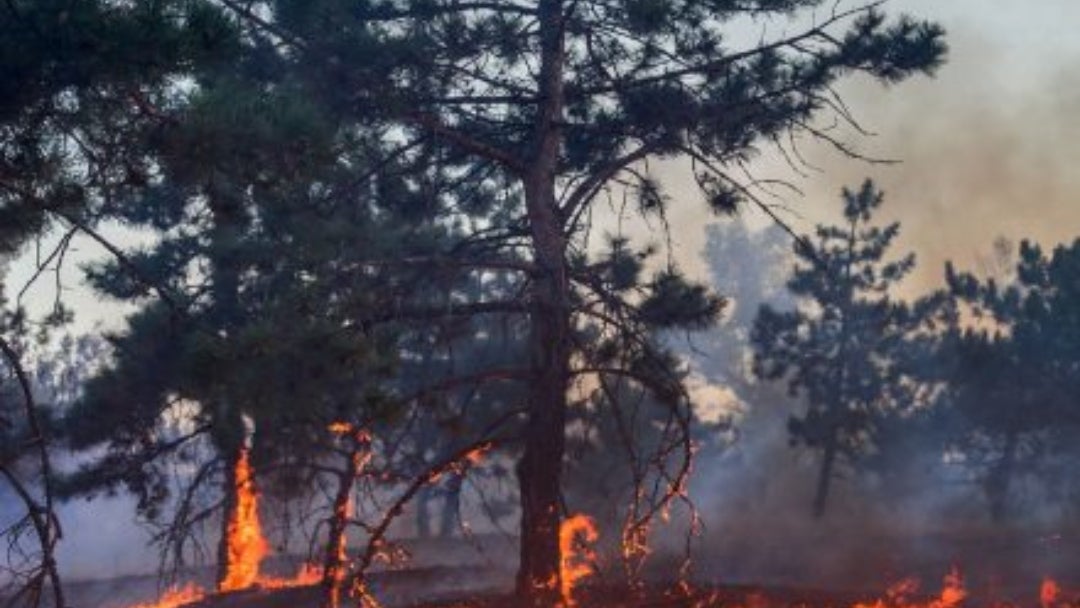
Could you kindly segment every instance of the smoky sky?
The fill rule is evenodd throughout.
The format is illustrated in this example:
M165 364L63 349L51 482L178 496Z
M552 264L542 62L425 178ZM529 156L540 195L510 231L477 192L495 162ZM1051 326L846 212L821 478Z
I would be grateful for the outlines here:
M849 129L838 129L839 138L872 158L899 161L894 164L876 164L846 157L828 145L803 138L798 149L811 167L793 171L780 155L766 148L752 167L755 177L789 179L803 194L778 191L782 218L800 233L810 232L815 223L840 220L839 190L872 177L887 194L880 221L900 221L903 229L895 251L914 251L920 264L903 288L908 296L942 285L943 265L947 259L974 271L999 235L1015 241L1027 237L1048 246L1080 237L1080 170L1080 42L1069 34L1067 24L1080 20L1080 5L1059 1L1038 2L959 0L886 2L885 10L936 20L946 27L950 51L948 61L933 78L918 77L888 87L856 77L844 82L839 91L869 137ZM687 169L673 162L658 169L674 196L671 214L678 235L677 256L696 276L705 277L700 254L705 235L698 227L707 214L694 191ZM750 208L749 216L761 216Z

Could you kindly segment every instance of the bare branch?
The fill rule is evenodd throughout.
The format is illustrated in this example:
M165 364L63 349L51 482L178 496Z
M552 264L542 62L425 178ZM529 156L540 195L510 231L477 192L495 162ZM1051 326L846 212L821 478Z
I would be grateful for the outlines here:
M55 559L55 547L62 534L54 508L52 464L47 445L40 423L29 377L22 365L19 353L0 335L0 348L17 379L23 398L24 411L31 436L30 445L36 445L41 468L41 481L43 500L40 504L5 466L0 471L9 482L24 503L35 530L42 552L41 557L40 574L32 578L30 584L39 587L48 579L53 595L54 605L58 608L66 608L62 584Z

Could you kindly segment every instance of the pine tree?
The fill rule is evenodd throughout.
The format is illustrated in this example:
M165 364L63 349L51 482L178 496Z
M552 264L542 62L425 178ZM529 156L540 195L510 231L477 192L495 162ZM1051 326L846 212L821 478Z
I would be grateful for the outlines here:
M871 446L875 420L897 404L899 360L912 323L907 307L893 299L889 292L914 266L913 254L888 261L889 248L899 232L898 222L880 228L871 222L884 197L869 180L857 191L843 190L845 226L818 226L813 242L808 237L798 242L795 251L799 261L787 285L802 305L793 310L778 311L767 305L761 307L753 332L756 375L765 380L786 380L792 393L805 396L809 409L802 417L793 417L788 424L793 441L823 453L812 505L814 517L824 516L832 480L840 463L852 463Z
M968 314L966 318L957 318L943 350L942 362L950 377L950 391L943 397L946 407L961 419L956 441L974 465L983 468L981 478L993 520L1008 518L1015 480L1036 472L1067 452L1077 433L1077 412L1074 395L1080 387L1080 281L1080 241L1056 247L1049 255L1031 241L1022 241L1012 279L1000 284L992 278L981 280L971 274L956 272L950 263L945 270L950 294Z
M220 9L207 3L163 2L121 4L93 1L73 3L49 0L17 0L0 6L0 215L0 253L15 253L26 241L56 226L101 240L94 228L99 220L144 186L155 172L146 145L161 124L155 106L168 106L177 93L176 81L198 70L207 70L230 60L237 34Z
M108 445L107 455L69 480L68 493L83 493L124 484L139 497L142 511L156 517L169 495L160 459L207 435L215 453L190 482L218 481L228 514L236 485L230 476L246 447L258 469L272 463L278 479L260 476L259 483L296 495L310 494L314 471L334 472L340 500L348 500L357 482L350 432L339 441L327 428L338 423L389 439L395 421L411 419L417 387L402 379L419 370L401 363L426 336L452 335L460 321L452 306L470 288L484 295L494 294L492 276L478 289L455 272L456 262L433 261L467 220L496 212L499 202L485 187L461 187L441 174L425 151L390 163L375 154L382 142L314 102L302 82L277 74L268 82L263 71L273 60L252 52L234 73L207 74L183 105L168 115L153 149L163 172L136 203L116 213L126 222L156 232L157 242L90 270L91 283L102 293L143 307L113 339L114 361L88 385L85 398L67 419L74 446ZM193 433L178 438L160 428L162 416L177 399L196 405ZM182 505L171 528L181 528L205 515ZM330 535L340 537L348 523L335 512ZM450 197L458 207L455 218L436 212ZM227 564L223 527L218 562L223 577ZM149 298L148 282L170 299ZM327 566L328 580L342 565L336 562Z
M379 417L386 403L375 387L391 368L390 340L365 330L356 320L370 314L380 278L351 272L343 283L341 270L372 254L373 248L356 248L356 243L376 243L367 199L344 198L342 190L351 188L351 175L336 170L337 157L325 153L334 131L291 91L269 93L235 77L204 83L183 109L170 116L154 148L163 173L135 204L116 213L129 223L158 233L155 244L90 269L91 282L105 295L143 305L124 331L113 336L114 360L87 385L86 396L68 416L69 437L75 447L107 444L106 456L86 467L69 482L69 493L86 492L122 482L140 497L140 509L154 516L168 495L160 458L205 435L210 438L217 456L202 471L218 471L226 515L236 501L233 473L242 454L249 450L257 466L289 456L295 468L331 456L330 423ZM178 438L160 431L162 417L179 398L199 406L191 421L197 431ZM225 540L228 515L222 517L219 581L228 565ZM147 280L170 300L148 299ZM393 221L379 227L382 239L392 239ZM216 478L210 474L198 474L192 483ZM423 229L409 228L426 241Z

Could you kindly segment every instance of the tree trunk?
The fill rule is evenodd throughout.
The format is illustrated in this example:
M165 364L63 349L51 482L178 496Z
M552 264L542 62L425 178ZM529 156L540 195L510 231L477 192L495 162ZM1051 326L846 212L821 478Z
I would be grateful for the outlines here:
M823 459L819 473L813 504L813 515L815 519L821 519L825 514L831 483L837 450L837 441L835 431L832 431L828 437L824 449Z
M1002 457L991 472L986 486L990 507L990 514L993 521L999 523L1005 521L1008 516L1009 490L1015 466L1016 456L1019 440L1019 434L1014 431L1009 431L1006 436Z
M439 535L442 538L449 538L453 536L454 530L460 522L460 513L461 495L464 479L464 474L455 474L450 475L446 485L444 500L441 513Z
M241 203L212 178L207 185L207 195L213 221L210 237L211 243L210 256L215 324L219 332L227 339L233 335L241 316L239 299L240 293L240 270L235 250L243 230L245 220ZM223 484L223 511L218 552L217 582L219 589L226 578L231 560L228 536L230 521L238 505L236 470L247 438L242 413L224 390L214 404L214 437L216 446L225 459L225 476ZM220 378L221 383L227 382L226 378Z
M561 561L559 543L561 473L565 447L565 432L570 349L569 339L570 321L566 306L568 295L564 268L554 272L548 270L536 282L535 307L532 313L532 343L534 374L529 390L529 409L524 441L524 452L518 468L521 514L520 563L517 583L519 596L530 606L554 606L559 597Z
M421 538L427 539L431 537L431 519L428 508L433 494L431 486L426 486L417 494L416 507L416 519L417 535Z
M322 608L339 608L343 589L346 580L347 558L347 532L349 521L352 516L352 496L356 480L366 459L359 447L350 457L345 471L340 474L329 525L329 533L325 550L323 574L321 584L323 591Z
M536 375L529 389L529 416L525 432L524 453L518 467L521 507L521 538L518 592L528 605L553 606L558 601L561 563L558 535L560 520L560 484L565 445L566 398L569 349L566 339L569 329L568 316L556 306L557 298L540 297L541 302L533 315L533 345L536 369ZM540 293L557 289L554 278L549 276L536 286Z
M555 188L562 135L564 92L563 72L564 56L564 0L540 0L537 11L541 49L538 114L531 153L523 181L532 246L538 271L533 283L530 346L533 375L528 392L528 418L524 434L524 451L517 468L521 508L520 564L517 579L517 594L526 606L555 606L559 600L561 558L559 544L561 474L565 447L565 430L571 349L570 291L566 258L566 237L558 208Z

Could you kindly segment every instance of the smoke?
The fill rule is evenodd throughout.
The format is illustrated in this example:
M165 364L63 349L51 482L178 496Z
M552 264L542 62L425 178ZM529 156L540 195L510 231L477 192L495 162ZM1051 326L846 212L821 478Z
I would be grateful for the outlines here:
M899 160L894 164L870 163L846 157L827 144L803 138L798 147L808 165L793 170L781 155L766 149L750 169L759 177L789 179L803 194L778 191L782 217L799 233L809 233L817 223L835 223L840 216L839 190L872 177L887 197L878 220L901 222L901 235L894 247L895 253L916 252L918 265L898 294L911 299L943 286L944 261L977 271L998 237L1035 240L1049 247L1080 235L1080 173L1073 168L1080 151L1080 50L1074 45L1054 45L1032 22L1053 30L1054 15L1075 10L1060 2L1058 12L1048 6L1029 16L1020 5L993 7L963 0L946 4L909 0L888 5L943 22L949 32L950 60L933 79L918 79L890 88L854 78L839 91L871 138L841 127L836 133L870 157ZM948 466L920 474L921 461L911 463L912 477L902 486L851 471L836 483L826 519L814 522L809 513L817 470L815 454L789 446L785 420L802 406L778 390L771 396L757 395L747 401L736 444L728 450L700 454L691 491L707 525L695 559L697 576L710 580L875 589L914 573L932 590L954 563L965 570L977 592L1033 598L1041 575L1072 577L1080 570L1077 522L1041 501L1039 493L1051 490L1018 484L1019 511L1009 524L991 523L982 489L967 476L946 474ZM667 218L676 237L672 253L684 268L742 305L753 298L713 275L716 266L741 267L750 276L760 259L746 253L710 263L703 257L710 220L685 163L672 161L650 167L665 185L672 202ZM701 367L721 351L706 337L696 340ZM706 380L729 389L733 381L714 364ZM743 217L755 229L770 223L749 207ZM977 31L969 20L974 12L980 16Z
M825 172L808 189L807 203L835 214L838 206L832 204L841 185L858 183L867 175L873 176L886 193L885 213L903 224L899 247L917 252L921 266L907 287L915 293L940 284L943 261L953 259L962 266L973 263L975 254L987 250L997 234L1016 240L1029 237L1049 245L1074 238L1080 228L1080 207L1074 197L1080 189L1080 175L1073 166L1080 153L1080 124L1074 119L1080 111L1080 62L1043 70L1034 89L1018 91L998 79L990 66L1001 63L1006 51L964 30L952 31L953 60L936 79L905 84L902 91L884 91L861 82L850 87L847 95L854 107L863 108L866 124L880 134L882 154L902 160L899 165L870 167L841 159L823 150L810 153L810 162L821 165Z
M806 406L786 393L784 385L754 382L745 374L746 330L759 303L788 308L784 293L769 288L778 267L790 268L792 257L762 254L781 236L775 229L745 235L747 228L734 224L709 230L707 264L714 286L739 304L724 326L696 340L697 363L705 379L735 393L740 401L737 440L730 446L700 452L690 493L706 525L694 558L697 576L707 581L799 586L871 592L914 574L930 589L953 565L962 567L974 592L989 598L1031 598L1043 575L1067 580L1077 572L1077 518L1045 501L1054 488L1030 479L1013 483L1014 511L1007 522L990 521L986 499L974 468L947 461L931 427L908 428L901 462L881 471L846 467L833 484L826 518L813 520L810 509L821 454L789 444L786 420ZM673 555L681 547L661 541L664 550Z
M123 494L113 497L98 497L92 501L78 499L62 504L57 511L63 526L64 535L63 542L59 543L57 559L66 580L106 579L121 575L149 575L157 573L159 554L150 544L151 532L137 524L135 500L128 495Z
M962 268L970 268L998 235L1016 241L1028 237L1048 246L1075 238L1080 229L1080 173L1074 169L1080 148L1080 50L1067 45L1052 50L1038 44L1037 33L1011 30L976 30L962 15L962 7L919 6L914 0L896 6L923 17L943 19L951 49L949 60L934 78L917 78L890 88L856 77L840 86L840 94L870 137L840 125L835 135L872 159L899 161L894 164L877 164L847 157L828 144L803 137L797 147L809 166L790 167L784 156L766 146L750 168L755 177L787 180L802 193L779 188L759 193L765 201L777 204L781 218L799 233L810 232L818 222L834 222L840 217L839 191L872 177L887 195L880 219L903 224L896 251L916 251L919 266L904 286L905 295L914 296L943 285L943 262L951 259ZM686 162L671 161L651 166L671 197L668 219L677 238L673 246L675 258L696 277L705 277L707 272L700 258L705 234L702 225L711 221ZM756 209L747 206L743 215L752 225L763 226L770 221ZM982 13L985 7L962 1L954 3Z

